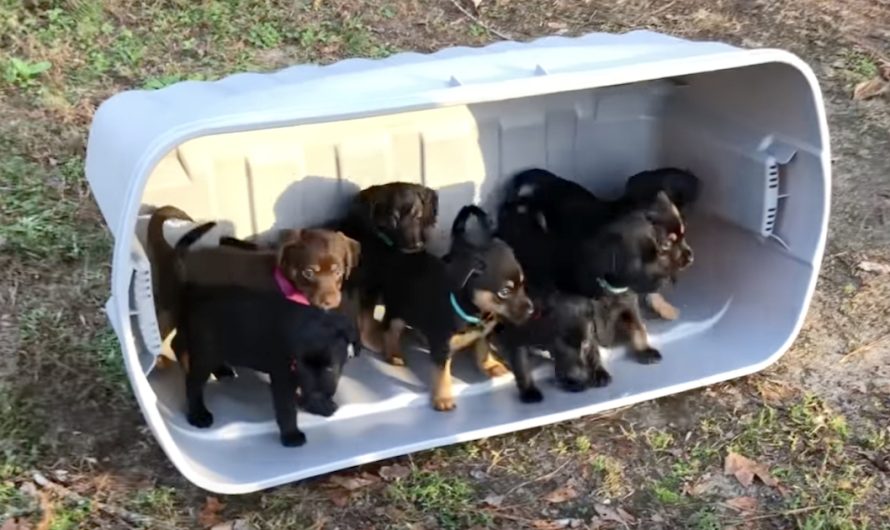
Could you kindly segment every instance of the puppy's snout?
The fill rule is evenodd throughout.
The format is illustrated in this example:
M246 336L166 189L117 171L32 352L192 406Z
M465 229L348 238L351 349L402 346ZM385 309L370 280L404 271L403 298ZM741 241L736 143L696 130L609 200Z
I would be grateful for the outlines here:
M535 310L534 304L529 299L525 305L524 303L524 308L526 316L529 317L533 315Z
M333 309L339 306L341 302L341 294L335 291L333 292L323 292L318 295L314 304L318 307L327 310Z
M683 241L680 253L680 264L682 268L686 268L692 264L694 260L694 254L691 248Z

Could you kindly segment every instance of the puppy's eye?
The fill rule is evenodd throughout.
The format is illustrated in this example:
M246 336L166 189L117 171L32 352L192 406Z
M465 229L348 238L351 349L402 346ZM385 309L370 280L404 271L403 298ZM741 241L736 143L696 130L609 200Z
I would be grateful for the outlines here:
M499 299L504 300L508 299L512 294L512 289L508 287L502 287L496 294Z
M313 280L315 276L315 272L312 268L307 268L302 271L302 275L307 279L309 280Z

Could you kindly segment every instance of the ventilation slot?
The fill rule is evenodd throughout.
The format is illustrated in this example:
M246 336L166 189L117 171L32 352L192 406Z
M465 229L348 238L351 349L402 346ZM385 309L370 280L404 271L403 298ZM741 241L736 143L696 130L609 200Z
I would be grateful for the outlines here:
M159 331L154 304L151 272L151 268L147 259L139 255L133 255L133 261L134 275L131 307L135 308L135 317L138 324L138 331L147 350L153 360L162 352L162 341Z
M780 235L775 232L781 201L785 199L788 195L780 195L780 165L776 159L772 156L767 156L765 163L766 176L765 205L764 216L762 226L762 236L773 239L785 248L790 249L788 244Z

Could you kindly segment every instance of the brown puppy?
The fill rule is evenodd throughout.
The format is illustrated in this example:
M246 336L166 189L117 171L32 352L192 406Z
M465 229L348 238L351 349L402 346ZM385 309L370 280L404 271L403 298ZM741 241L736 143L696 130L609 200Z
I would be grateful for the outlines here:
M182 259L182 276L186 283L207 286L235 286L270 291L280 290L275 274L282 276L293 288L302 293L311 305L324 309L334 309L341 305L343 283L358 263L360 252L360 244L341 233L322 229L282 230L278 250L252 250L229 245L195 250L185 253Z
M178 298L177 283L175 279L175 255L174 251L165 238L163 228L166 221L173 219L189 222L193 221L189 215L174 206L163 206L153 212L148 223L146 253L151 265L152 287L157 320L162 341L166 339L175 328L175 319L178 309Z

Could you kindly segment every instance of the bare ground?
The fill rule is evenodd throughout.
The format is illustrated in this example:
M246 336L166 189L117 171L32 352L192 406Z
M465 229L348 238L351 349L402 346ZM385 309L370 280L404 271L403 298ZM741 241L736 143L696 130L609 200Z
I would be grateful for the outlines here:
M483 0L473 19L448 0L285 2L161 1L1 1L0 21L0 267L0 523L11 528L198 528L235 520L259 528L808 528L888 528L890 499L890 275L860 270L862 261L890 263L890 98L852 101L852 86L873 76L890 53L890 4L885 0L677 1ZM600 416L426 452L248 496L219 498L220 507L178 475L147 431L123 377L116 346L101 312L108 286L109 239L83 179L82 164L87 129L94 106L114 91L310 61L328 62L349 56L381 56L400 50L429 51L455 44L477 45L499 39L498 32L523 41L542 35L629 30L640 26L691 38L790 49L812 64L824 89L835 159L830 239L818 288L804 331L786 356L762 374ZM770 487L760 477L747 487L723 469L729 453L740 453L763 465L778 482ZM76 493L74 498L33 485L35 471Z

